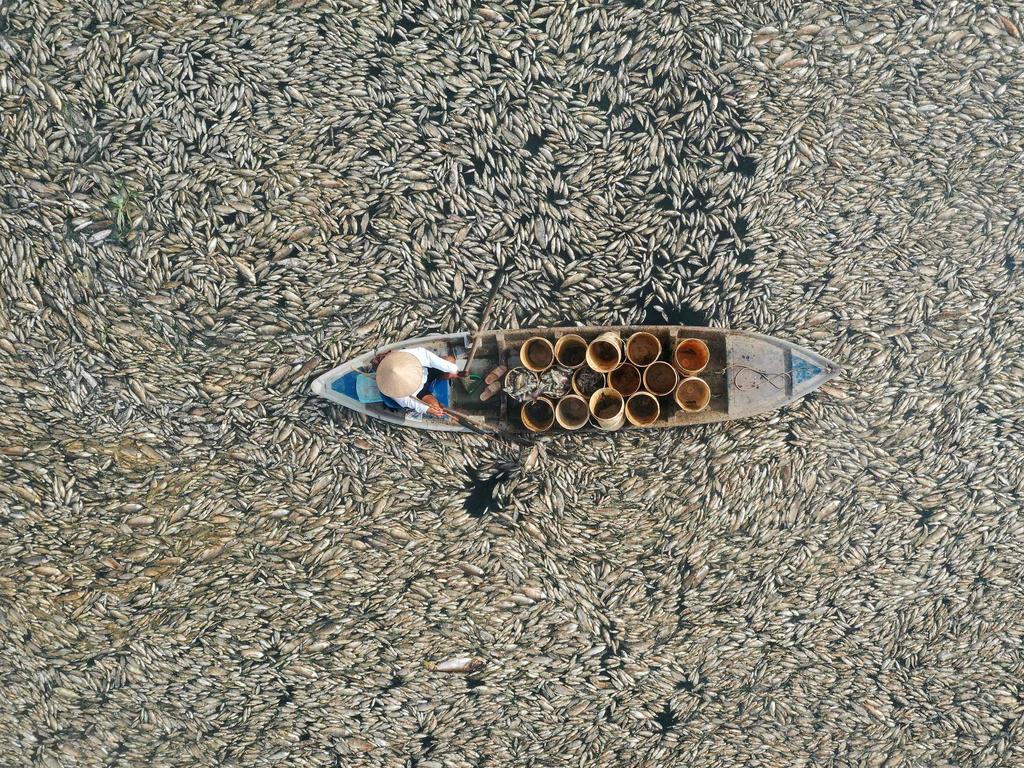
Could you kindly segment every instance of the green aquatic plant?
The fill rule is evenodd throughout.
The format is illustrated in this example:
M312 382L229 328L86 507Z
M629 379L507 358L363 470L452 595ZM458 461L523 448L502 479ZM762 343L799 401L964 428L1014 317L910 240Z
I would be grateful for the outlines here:
M132 230L132 218L138 211L138 203L139 197L138 193L127 189L122 183L118 188L118 192L108 201L108 207L112 210L113 216L112 236L118 241L124 242Z

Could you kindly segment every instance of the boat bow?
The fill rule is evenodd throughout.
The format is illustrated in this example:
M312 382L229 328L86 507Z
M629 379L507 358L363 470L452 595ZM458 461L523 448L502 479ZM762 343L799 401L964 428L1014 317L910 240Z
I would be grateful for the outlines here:
M825 357L794 343L758 333L735 331L728 334L726 375L729 394L729 418L743 418L780 408L808 394L839 374L841 367Z

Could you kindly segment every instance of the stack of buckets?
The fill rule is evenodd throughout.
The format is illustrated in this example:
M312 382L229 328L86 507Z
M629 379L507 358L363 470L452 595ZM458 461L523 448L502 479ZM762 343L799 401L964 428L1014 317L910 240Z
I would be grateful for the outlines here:
M642 331L632 334L624 343L617 331L607 331L588 342L579 335L569 334L559 337L555 344L542 337L530 337L520 349L520 361L528 369L539 374L556 364L572 371L572 393L559 398L556 403L545 397L539 397L523 405L521 412L522 423L533 432L545 432L557 422L564 430L582 429L591 418L599 428L610 431L619 429L628 421L636 427L649 427L658 420L661 410L659 398L672 395L679 408L690 413L700 412L710 404L711 389L699 375L709 363L710 353L705 341L687 337L676 344L670 362L661 360L662 344L655 335Z

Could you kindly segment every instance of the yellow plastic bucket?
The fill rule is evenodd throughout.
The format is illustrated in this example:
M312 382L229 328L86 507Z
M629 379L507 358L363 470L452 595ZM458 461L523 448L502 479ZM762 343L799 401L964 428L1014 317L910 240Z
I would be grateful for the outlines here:
M522 405L520 415L523 423L531 432L544 432L550 429L554 422L554 405L547 397L539 397Z
M630 423L638 427L647 427L656 422L660 414L660 406L656 397L648 392L636 392L627 399L625 406L625 414Z
M675 390L678 383L678 374L675 368L667 362L657 360L645 369L643 375L644 389L657 396L664 396L672 394Z
M569 430L576 430L585 426L589 418L589 410L588 401L579 395L574 394L561 397L555 407L555 419L562 428Z
M620 336L615 332L608 331L593 339L588 346L586 357L586 361L589 367L601 373L607 373L618 367L622 361L622 342Z
M554 356L559 365L572 369L579 367L585 363L588 344L581 336L574 334L568 334L557 339L554 346Z
M627 341L625 347L627 359L639 368L643 368L655 362L660 357L662 348L659 339L651 333L641 331L631 335Z
M532 371L540 373L547 370L553 365L555 357L553 345L548 339L537 336L529 338L520 348L519 355L523 366Z
M688 338L682 340L676 345L673 357L674 364L686 377L694 376L704 370L710 359L710 351L706 343L696 338Z
M637 367L629 363L625 363L608 374L608 385L619 392L624 398L628 397L636 392L640 389L642 383L641 374Z
M590 413L599 427L605 430L616 430L623 426L625 419L624 399L620 393L614 389L607 387L599 390L592 395L589 402Z
M709 385L701 378L691 377L683 380L676 389L675 400L681 409L687 412L696 413L705 409L711 401L711 391Z

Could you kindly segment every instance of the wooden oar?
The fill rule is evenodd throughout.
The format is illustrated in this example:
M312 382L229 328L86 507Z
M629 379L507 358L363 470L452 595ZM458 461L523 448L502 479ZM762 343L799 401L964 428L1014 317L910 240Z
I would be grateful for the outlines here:
M505 431L492 429L480 426L465 415L447 408L440 406L446 415L454 419L457 423L475 433L480 435L508 441L523 446L532 446L534 442L518 435Z
M487 324L505 271L506 266L503 262L495 274L490 294L470 348L463 371L469 373L471 365L477 353L482 339L482 335L487 328ZM496 244L497 255L500 260L501 254L501 244ZM463 382L464 389L469 392L469 385L466 378Z
M469 351L464 369L464 371L469 372L472 363L478 351L482 339L482 335L486 328L490 313L496 298L497 290L495 287L485 307L480 324L479 324ZM463 384L468 388L465 378Z
M463 414L453 411L442 406L443 411L461 425L473 432L483 436L506 441L521 447L537 448L540 443L536 440L532 440L507 431L485 428L474 422ZM566 461L574 459L564 452L551 447L550 444L545 444L544 449L547 454Z

